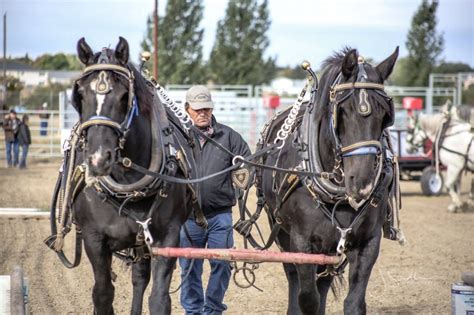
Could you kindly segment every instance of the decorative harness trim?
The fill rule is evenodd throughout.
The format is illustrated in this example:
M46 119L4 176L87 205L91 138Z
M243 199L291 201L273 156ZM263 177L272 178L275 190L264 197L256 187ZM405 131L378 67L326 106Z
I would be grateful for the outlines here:
M356 82L354 83L350 82L348 83L344 83L335 85L332 89L331 92L330 97L331 95L333 102L335 98L335 93L340 92L338 91L357 89L376 89L384 91L384 86L385 85L371 82Z
M129 81L127 113L124 119L120 124L105 116L96 115L91 117L86 121L79 125L79 131L81 132L92 126L97 125L106 126L112 128L121 135L121 139L119 141L119 146L123 147L123 139L130 127L133 117L138 116L139 111L136 97L134 93L134 76L132 71L125 67L117 65L100 63L88 66L84 69L82 74L79 78L75 80L75 85L81 79L95 72L100 71L99 75L99 79L96 85L96 93L102 95L108 94L111 90L105 78L105 71L112 71L125 77Z

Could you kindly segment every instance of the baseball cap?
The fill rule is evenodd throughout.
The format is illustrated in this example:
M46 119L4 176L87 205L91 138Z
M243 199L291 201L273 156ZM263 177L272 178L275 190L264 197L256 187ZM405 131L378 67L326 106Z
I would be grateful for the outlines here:
M214 107L210 92L205 86L199 85L198 85L191 87L186 93L186 102L189 103L190 107L195 110L197 110L207 108L214 108Z

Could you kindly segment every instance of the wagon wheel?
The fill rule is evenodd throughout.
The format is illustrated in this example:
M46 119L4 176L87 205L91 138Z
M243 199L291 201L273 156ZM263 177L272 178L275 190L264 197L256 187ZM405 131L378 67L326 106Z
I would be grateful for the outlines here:
M436 169L431 166L424 168L422 175L420 179L421 188L424 195L429 196L436 196L440 195L443 189L443 178L441 174L437 174Z
M62 181L62 173L59 173L54 190L50 211L50 218L51 236L46 239L45 242L48 247L52 248L52 243L56 239L58 219L59 213L57 213L59 209L58 205L59 197ZM67 258L65 253L63 249L55 251L63 264L68 268L73 268L79 265L81 259L82 251L82 234L76 230L74 252L75 250L75 255L73 263Z

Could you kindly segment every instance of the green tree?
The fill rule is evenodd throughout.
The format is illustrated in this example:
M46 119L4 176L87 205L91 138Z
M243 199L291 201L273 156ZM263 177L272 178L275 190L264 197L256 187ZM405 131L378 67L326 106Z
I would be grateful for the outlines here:
M50 84L46 86L39 86L34 89L31 95L24 100L22 105L28 108L33 109L39 109L44 102L48 103L48 109L55 110L59 109L59 92L63 91L71 86L65 85L54 83L55 84Z
M20 95L21 91L24 87L23 83L20 82L19 79L12 76L6 76L5 81L6 79L6 97L5 104L11 107L15 106L20 104Z
M287 67L277 67L276 70L276 76L279 77L284 77L292 79L302 79L306 78L307 74L307 72L302 69L300 65L296 65L292 67L289 65L285 66Z
M407 86L408 84L408 80L407 76L409 72L408 65L408 57L401 57L403 58L398 58L393 71L389 78L390 82L394 85L399 86Z
M438 7L438 0L423 0L420 6L412 19L411 28L408 34L406 44L409 53L405 71L403 76L406 80L403 85L412 86L426 86L428 82L428 78L433 69L436 65L438 58L442 52L444 43L443 34L436 34L436 11Z
M48 54L44 54L35 59L32 64L35 68L43 70L70 70L68 71L76 70L80 70L81 66L76 56L71 54L58 53L53 55Z
M275 59L271 58L264 59L264 53L269 44L269 40L266 34L270 26L271 22L269 18L268 1L265 0L259 5L256 0L230 0L227 7L224 19L218 22L215 42L210 56L209 65L209 70L211 78L217 83L222 84L248 84L257 85L268 82L274 77L276 70Z
M453 73L466 72L470 72L474 71L474 69L469 66L468 64L457 62L443 62L433 69L434 74L435 73Z
M203 9L202 0L191 1L187 0L176 0L167 2L165 16L159 19L158 34L158 81L164 84L189 84L202 83L205 76L202 59L202 45L203 29L199 27L203 14ZM142 49L145 51L151 51L153 46L153 24L150 18L147 21L147 32L142 43ZM149 70L153 65L148 65Z

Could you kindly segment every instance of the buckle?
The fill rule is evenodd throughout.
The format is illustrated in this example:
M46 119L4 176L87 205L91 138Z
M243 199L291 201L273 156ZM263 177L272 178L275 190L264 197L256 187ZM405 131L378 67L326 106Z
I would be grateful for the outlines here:
M130 168L132 166L132 162L129 158L125 157L122 160L122 165L127 168Z
M375 200L377 199L374 197L370 200L370 205L375 208L378 207L379 203L379 200Z
M321 178L327 180L331 179L330 178L330 173L328 172L322 172L321 174Z

